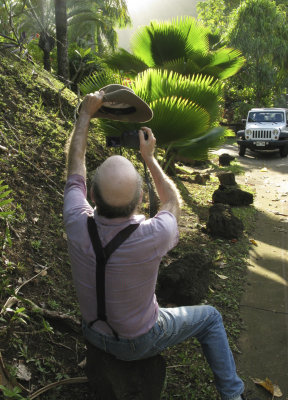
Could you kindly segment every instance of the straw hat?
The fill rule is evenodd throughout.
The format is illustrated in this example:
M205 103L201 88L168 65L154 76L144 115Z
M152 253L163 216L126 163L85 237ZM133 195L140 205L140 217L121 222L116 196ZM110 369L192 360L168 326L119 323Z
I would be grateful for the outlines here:
M153 118L153 112L150 108L141 98L137 96L131 88L117 84L110 84L100 89L99 91L104 91L103 104L101 108L94 114L92 118L101 118L121 121L126 122L147 122Z

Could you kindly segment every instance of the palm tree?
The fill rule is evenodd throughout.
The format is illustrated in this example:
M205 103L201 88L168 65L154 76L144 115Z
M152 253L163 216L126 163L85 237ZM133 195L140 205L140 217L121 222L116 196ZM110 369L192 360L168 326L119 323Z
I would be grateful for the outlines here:
M67 29L67 7L66 0L55 0L55 20L56 28L57 50L57 55L58 77L66 83L69 79L69 65L68 52Z
M130 21L125 0L84 0L80 1L70 0L25 0L27 5L24 9L22 15L17 19L18 23L18 30L31 34L39 33L39 46L43 52L44 69L51 70L50 54L54 47L57 40L58 66L58 74L64 78L68 78L67 59L67 42L76 41L84 48L97 47L101 54L105 46L115 48L117 41L116 26L124 26ZM68 23L68 36L70 40L67 41L66 20ZM66 5L67 7L67 17L66 14Z
M17 25L18 25L18 30L23 32L27 35L39 33L39 40L38 45L43 52L43 59L44 69L50 71L51 69L50 54L55 46L55 28L54 5L52 0L26 0L26 5L23 10L22 15L19 17Z
M117 42L117 34L115 30L116 27L123 27L130 23L130 19L128 15L127 5L125 0L96 0L69 1L68 0L69 10L68 14L69 36L71 41L77 41L85 47L89 46L100 55L105 49L106 45L115 51L115 49Z
M238 50L223 47L211 52L209 48L209 38L210 34L209 30L199 23L192 17L176 18L169 22L151 22L150 25L140 28L132 39L131 43L132 53L122 49L106 57L105 61L110 68L118 70L119 69L130 76L134 76L138 73L150 68L159 68L180 73L187 76L195 74L199 74L212 76L216 79L225 79L235 74L244 65L244 59Z

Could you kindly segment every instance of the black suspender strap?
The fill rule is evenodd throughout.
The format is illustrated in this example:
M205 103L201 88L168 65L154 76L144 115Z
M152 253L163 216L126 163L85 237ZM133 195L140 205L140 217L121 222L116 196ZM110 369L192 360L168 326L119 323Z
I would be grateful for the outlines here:
M97 226L93 217L89 216L87 220L88 230L93 247L96 257L96 285L97 307L97 319L89 323L88 326L90 326L95 322L99 320L105 321L112 331L117 340L119 339L117 334L107 321L105 298L105 267L109 258L114 251L138 228L139 224L131 224L122 230L103 248L101 242L98 231Z

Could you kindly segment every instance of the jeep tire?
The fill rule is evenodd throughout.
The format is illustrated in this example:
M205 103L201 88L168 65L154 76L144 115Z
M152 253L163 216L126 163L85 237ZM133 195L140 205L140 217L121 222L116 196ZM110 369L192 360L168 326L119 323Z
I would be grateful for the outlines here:
M239 144L239 156L244 157L245 155L246 149L245 145L241 144Z

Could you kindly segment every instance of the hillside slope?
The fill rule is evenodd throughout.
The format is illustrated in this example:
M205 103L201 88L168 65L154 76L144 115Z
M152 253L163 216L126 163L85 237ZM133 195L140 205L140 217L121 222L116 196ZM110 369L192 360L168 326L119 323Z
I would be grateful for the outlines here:
M65 236L62 221L62 206L65 177L65 160L64 149L66 141L73 127L77 97L50 74L34 65L2 54L0 62L0 161L2 188L6 185L11 192L2 197L13 201L1 206L1 183L0 188L0 349L4 362L0 368L0 379L4 369L18 379L13 382L0 381L12 390L13 386L22 384L24 397L49 383L70 377L76 377L84 373L78 365L83 359L85 349L79 326L80 316L72 283ZM193 170L182 174L177 182L185 203L180 224L180 243L163 261L161 269L174 262L182 264L184 257L188 265L194 261L189 258L194 248L212 259L214 267L210 272L210 287L203 300L217 306L222 312L233 348L237 351L236 342L240 327L238 315L238 300L241 293L248 243L246 234L239 242L212 240L202 229L206 222L213 192L220 182L212 175L220 168L209 161L204 167L212 176L206 185L200 185L191 178ZM181 399L214 400L218 398L212 380L211 373L196 342L191 341L166 352L168 380L163 399L169 399L186 391ZM97 133L97 123L93 122L89 139L87 157L88 173L112 152L105 145L104 137ZM90 399L87 385L80 385L64 386L41 395L41 399ZM224 265L227 280L219 279L215 272ZM251 209L238 212L252 224ZM147 196L141 211L147 213ZM137 164L137 156L128 154ZM27 373L19 376L22 366ZM195 288L199 284L195 279Z
M63 191L65 179L65 160L64 149L67 138L72 131L77 97L67 89L61 90L64 86L50 74L34 65L5 56L0 59L0 136L1 180L11 191L8 197L13 200L5 209L9 208L13 214L8 220L0 219L1 255L1 308L10 295L23 283L40 273L38 277L23 286L18 293L18 303L10 305L11 311L5 314L2 323L0 341L4 360L9 365L25 360L37 387L42 386L49 380L53 381L76 373L78 358L84 346L78 346L78 334L58 344L58 332L40 314L31 312L31 301L44 309L79 318L79 313L71 280L70 266L67 253L67 246L62 224ZM101 143L105 143L102 136L97 138L92 133L89 145L88 161L93 160L94 169L107 154ZM17 308L23 313L14 313ZM71 366L71 371L67 366L67 360ZM68 357L64 362L60 359ZM77 324L74 328L78 330Z

